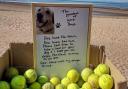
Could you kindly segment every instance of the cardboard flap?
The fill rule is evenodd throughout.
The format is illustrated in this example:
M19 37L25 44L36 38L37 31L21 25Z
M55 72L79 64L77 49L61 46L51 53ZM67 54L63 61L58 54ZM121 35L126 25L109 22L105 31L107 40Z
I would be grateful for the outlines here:
M7 50L2 54L4 55L0 56L0 80L2 77L3 73L5 69L9 67L9 51Z
M94 64L92 65L96 66L100 63L105 63L106 56L105 53L105 47L103 46L90 45L89 59L89 64Z
M33 68L34 64L33 55L33 44L31 43L11 43L10 46L10 57L11 55L10 60L11 61L10 65L13 66L17 67L19 70L23 72L25 70L29 68Z
M127 89L127 82L123 75L121 73L117 68L117 67L112 64L111 60L107 59L106 58L105 64L107 64L110 68L112 78L113 77L115 85L115 89Z

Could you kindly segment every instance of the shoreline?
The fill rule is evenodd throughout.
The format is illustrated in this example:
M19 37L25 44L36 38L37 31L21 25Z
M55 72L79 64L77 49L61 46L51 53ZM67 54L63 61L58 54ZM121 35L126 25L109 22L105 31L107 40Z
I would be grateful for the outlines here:
M94 15L98 15L109 16L123 16L127 17L128 15L128 8L127 10L125 9L124 11L124 9L110 8L106 8L102 7L104 8L99 7L95 7L94 9L93 7L93 11Z
M93 10L93 15L96 16L122 16L127 17L128 15L128 9L115 8L105 7L94 7ZM31 3L27 3L13 2L0 2L1 7L0 5L0 11L16 11L21 12L26 12L26 10L16 10L18 9L14 7L16 6L21 7L19 6L24 7L26 7L31 9ZM2 6L6 7L3 5L7 5L7 7L6 8L2 8ZM10 9L9 7L11 7L9 6L13 7L14 10L11 9L11 10ZM29 12L28 10L27 12Z

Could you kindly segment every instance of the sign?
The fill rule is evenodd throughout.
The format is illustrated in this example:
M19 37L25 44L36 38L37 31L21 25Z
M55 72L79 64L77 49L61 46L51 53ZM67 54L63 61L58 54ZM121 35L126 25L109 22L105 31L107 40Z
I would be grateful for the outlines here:
M90 30L91 10L91 5L71 4L45 4L33 3L32 5L33 21L34 41L34 52L35 64L35 68L40 75L56 76L63 77L65 76L67 71L72 68L75 68L79 70L80 72L86 65L87 67L88 59L88 50L90 39Z

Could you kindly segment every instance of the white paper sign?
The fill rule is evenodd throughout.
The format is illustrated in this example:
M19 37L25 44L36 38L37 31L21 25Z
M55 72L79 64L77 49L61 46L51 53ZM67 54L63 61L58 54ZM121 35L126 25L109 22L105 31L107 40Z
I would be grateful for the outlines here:
M38 5L33 8L34 12L34 20L33 20L35 24L34 29L34 38L35 44L34 42L35 48L34 46L36 58L35 61L35 67L37 71L40 75L45 75L52 76L56 75L60 77L64 77L69 69L74 68L78 69L79 71L85 67L87 63L87 54L89 31L90 10L90 7L85 7L87 6L80 8L82 7L74 7L68 6L68 7L63 5L63 7L59 6L38 6Z

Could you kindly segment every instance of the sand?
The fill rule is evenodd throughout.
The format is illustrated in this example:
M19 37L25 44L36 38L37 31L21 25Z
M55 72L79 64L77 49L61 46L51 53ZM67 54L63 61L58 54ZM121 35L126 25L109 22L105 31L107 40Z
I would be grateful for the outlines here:
M106 48L106 52L107 56L111 61L112 59L112 63L117 66L126 79L128 80L128 40L128 15L124 16L126 17L118 16L94 16L92 17L92 21L91 40L91 44L96 45L104 45ZM33 41L32 24L31 8L30 6L22 5L1 4L0 5L0 54L1 54L7 49L8 49L10 41L11 42L23 42L23 43L27 42L31 42Z

